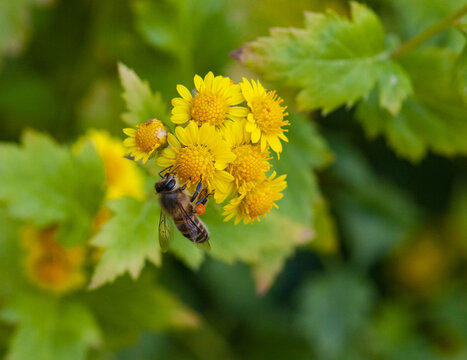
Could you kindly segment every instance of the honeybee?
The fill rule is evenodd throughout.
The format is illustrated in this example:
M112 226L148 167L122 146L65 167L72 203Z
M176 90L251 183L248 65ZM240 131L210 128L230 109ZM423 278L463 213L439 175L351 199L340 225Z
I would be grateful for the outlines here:
M160 171L161 180L155 183L155 189L159 196L159 201L161 208L159 227L159 240L162 251L166 252L169 246L169 242L173 236L172 225L168 217L171 217L175 225L182 235L197 244L203 244L204 249L209 250L209 233L205 224L197 216L205 212L205 205L210 195L206 189L202 189L202 185L200 182L195 192L192 196L186 189L186 185L180 186L178 179L174 173L176 168L162 176L162 173L172 167Z

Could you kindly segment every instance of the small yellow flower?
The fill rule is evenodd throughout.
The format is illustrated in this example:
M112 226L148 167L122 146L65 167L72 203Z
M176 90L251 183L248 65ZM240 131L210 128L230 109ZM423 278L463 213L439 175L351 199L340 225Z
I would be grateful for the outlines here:
M256 220L260 221L259 216L264 216L274 207L278 208L274 201L281 199L284 195L280 192L285 189L287 185L286 180L285 182L286 175L283 175L276 178L276 173L274 172L271 176L256 184L253 188L242 194L232 199L224 208L224 221L228 221L236 216L235 224L238 224L243 217L245 224L252 223Z
M200 128L194 122L190 122L186 128L178 126L175 130L176 137L169 133L168 138L169 147L163 150L161 155L156 160L157 164L163 167L173 166L179 179L182 184L187 184L191 188L198 185L200 182L211 191L214 191L214 197L217 202L222 202L228 194L229 187L229 183L233 181L233 177L225 171L226 167L235 159L235 156L230 150L229 146L216 129L208 124L203 124Z
M86 281L83 265L85 258L85 249L81 246L70 248L65 248L55 241L56 228L52 227L47 229L25 228L22 233L22 242L26 252L23 262L30 281L40 288L46 290L56 293L64 293L81 288Z
M107 192L106 199L113 199L125 196L131 196L141 200L144 196L143 185L143 179L137 165L132 161L125 158L125 150L120 140L111 137L106 131L94 130L89 130L87 134L77 141L76 148L81 148L86 141L91 141L97 150L99 157L104 161L106 180Z
M153 119L136 126L136 129L128 128L123 129L123 132L130 137L124 140L124 145L130 149L130 155L135 157L135 161L142 159L143 163L147 161L154 151L166 143L167 131L163 123L157 119Z
M251 139L254 144L260 141L262 151L269 146L279 155L282 149L281 139L287 142L288 140L284 134L285 130L281 127L291 124L283 118L289 114L285 112L286 107L281 107L282 99L276 95L275 91L266 91L259 81L252 80L250 84L247 79L243 78L243 82L240 84L243 96L244 96L250 109L247 119L246 131L251 133Z
M236 184L238 191L243 192L253 186L256 182L265 178L265 173L269 170L271 166L268 161L270 159L268 150L261 151L259 144L251 144L250 139L250 134L244 131L245 122L236 121L227 125L223 133L225 139L231 148L236 157L234 161L228 165L227 170L234 178L234 182L231 185L231 192Z
M248 112L245 107L235 106L241 103L245 100L241 93L239 85L234 84L228 77L215 76L210 71L203 80L199 75L195 75L194 80L195 87L197 92L193 97L191 93L187 88L182 85L177 85L177 90L182 98L173 98L172 103L173 107L171 121L176 124L182 124L189 121L194 121L200 126L206 123L218 127L225 124L226 120L239 120L245 118Z

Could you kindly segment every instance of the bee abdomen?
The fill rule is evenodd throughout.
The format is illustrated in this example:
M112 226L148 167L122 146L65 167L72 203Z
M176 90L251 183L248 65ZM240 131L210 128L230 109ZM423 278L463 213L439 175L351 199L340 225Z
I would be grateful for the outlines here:
M195 225L185 221L183 218L178 219L174 219L174 222L178 230L187 238L191 241L197 243L201 243L209 240L209 234L207 229L203 222L197 217L193 217L192 219L196 226Z

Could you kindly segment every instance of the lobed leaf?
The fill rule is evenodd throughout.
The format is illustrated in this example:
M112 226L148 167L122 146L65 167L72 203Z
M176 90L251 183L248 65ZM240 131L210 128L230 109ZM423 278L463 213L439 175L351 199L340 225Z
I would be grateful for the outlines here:
M91 280L90 288L96 288L108 282L114 281L118 276L129 273L134 280L138 277L147 259L156 265L160 265L161 260L158 241L157 242L158 207L155 201L139 201L133 198L126 197L110 201L108 205L110 209L114 214L108 222L103 225L99 233L91 240L92 244L103 249L102 255Z
M153 118L157 118L164 122L167 125L169 125L168 116L168 110L166 105L162 98L161 94L157 92L153 93L150 88L149 84L145 81L141 80L135 72L120 62L118 68L121 82L124 90L123 97L126 103L128 111L127 113L122 114L122 118L128 125L133 126L143 123Z
M58 224L59 228L57 239L61 243L69 245L85 242L90 234L93 219L104 196L104 172L103 165L95 150L91 145L85 146L79 154L73 154L69 149L60 146L47 136L29 131L24 134L21 146L10 144L0 144L0 200L6 202L8 213L15 218L29 221L39 227L43 227Z
M377 86L379 90L379 104L395 115L399 111L402 103L412 91L409 79L402 68L390 58L385 49L385 33L378 17L368 7L352 1L351 6L351 21L332 12L326 14L312 13L306 14L305 29L287 28L272 29L270 37L261 38L243 48L239 56L240 60L248 66L263 73L267 79L274 80L300 89L297 99L300 108L308 110L322 109L325 114L343 105L351 106L366 96Z
M373 138L382 134L386 136L388 144L393 148L398 155L413 161L417 161L424 157L428 150L447 156L452 156L456 154L467 154L467 107L458 91L452 75L453 71L455 55L449 50L438 48L426 48L414 52L404 57L402 62L413 80L415 94L405 102L399 114L394 116L378 106L375 92L371 94L368 99L362 102L357 109L357 117L362 124L368 136Z

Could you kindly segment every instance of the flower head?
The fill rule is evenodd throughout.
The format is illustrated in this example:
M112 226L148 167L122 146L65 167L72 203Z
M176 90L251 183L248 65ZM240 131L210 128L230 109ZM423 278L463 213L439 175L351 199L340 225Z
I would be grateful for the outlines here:
M250 139L250 134L245 132L245 122L234 121L226 126L224 132L224 137L230 146L232 151L236 156L235 160L228 165L227 170L235 179L231 186L236 185L238 189L241 193L255 185L254 183L265 178L265 173L269 170L271 166L268 161L270 159L268 150L262 151L259 144L251 144Z
M245 118L248 112L246 108L242 107L236 106L244 101L239 85L234 84L228 77L215 76L210 71L203 80L199 75L195 75L194 82L196 90L196 94L192 95L188 89L182 85L177 85L177 90L182 98L175 98L171 101L173 106L171 121L176 124L182 124L188 121L193 121L199 126L206 123L218 127L225 124L227 119L236 120Z
M176 167L176 173L181 183L186 184L190 187L195 187L201 182L210 191L214 191L214 197L217 202L222 202L228 194L229 187L229 183L233 181L233 177L225 171L226 167L235 159L235 156L230 150L229 146L214 127L208 124L203 124L200 128L194 122L190 122L186 128L178 127L175 130L176 136L169 134L168 139L169 147L163 150L161 155L157 159L157 164L163 167L173 166Z
M285 182L286 175L283 175L276 178L276 173L274 172L270 177L256 183L254 187L242 194L232 199L224 208L224 221L228 221L236 216L235 224L238 224L243 217L243 219L245 224L254 222L255 220L260 221L259 216L264 216L274 207L279 208L274 202L282 198L283 194L280 192L285 189L287 185L286 180Z
M85 256L85 249L81 246L70 248L65 248L55 241L56 228L52 227L47 229L25 228L22 234L22 242L26 252L24 260L23 260L29 279L40 288L57 293L63 293L78 289L85 284L85 275L83 267Z
M112 199L127 196L131 196L140 199L144 197L143 186L143 179L135 163L125 158L125 150L121 142L117 139L111 137L106 131L96 130L89 130L87 134L78 140L75 148L80 149L87 141L91 141L97 151L99 156L103 161L105 169L107 193L106 195L107 199Z
M142 159L143 163L147 161L154 151L166 143L167 133L165 126L159 119L153 119L136 126L136 129L130 128L126 128L123 130L125 134L129 136L124 142L124 145L130 149L130 155L134 157L136 161Z
M284 116L289 114L285 112L286 108L280 105L283 100L276 95L275 91L266 91L259 81L252 80L250 84L247 79L243 78L243 82L240 84L243 96L244 96L250 109L250 112L247 117L246 131L251 133L251 139L253 143L260 142L262 151L269 146L278 154L282 151L281 139L287 142L288 140L284 133L286 130L282 129L283 126L290 125L288 121L284 120Z

